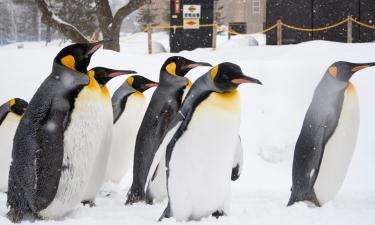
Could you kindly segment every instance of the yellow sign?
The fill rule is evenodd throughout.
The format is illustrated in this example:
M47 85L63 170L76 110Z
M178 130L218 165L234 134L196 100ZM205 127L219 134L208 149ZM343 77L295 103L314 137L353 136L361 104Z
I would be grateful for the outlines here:
M190 5L188 8L188 10L191 12L193 12L197 9L193 6L195 5Z
M199 29L200 22L199 19L184 19L183 24L184 29Z

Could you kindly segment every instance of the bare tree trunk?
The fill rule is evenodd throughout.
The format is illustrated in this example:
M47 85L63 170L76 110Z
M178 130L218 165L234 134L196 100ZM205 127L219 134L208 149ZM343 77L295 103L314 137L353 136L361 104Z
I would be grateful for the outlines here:
M99 21L101 32L102 30L103 39L110 39L113 41L104 44L104 49L109 49L120 52L120 36L121 26L124 19L126 17L139 8L145 4L146 4L147 0L130 0L128 4L122 7L116 12L114 16L113 16L109 5L108 0L96 0L97 8L97 17Z
M48 26L49 26L57 30L61 33L66 37L70 39L74 42L77 42L86 43L90 41L76 28L72 25L56 17L48 8L48 6L45 0L36 0L38 7L42 14L42 22Z
M97 9L96 10L97 14L97 18L99 22L99 26L104 40L112 40L112 42L104 43L104 48L113 50L119 52L120 50L120 36L121 26L124 19L126 17L139 8L145 4L146 4L147 0L130 0L128 4L122 7L113 15L108 0L95 0ZM42 22L47 25L57 30L61 33L66 37L70 39L74 42L89 42L88 38L85 37L77 28L72 25L65 22L57 18L48 8L48 6L45 0L35 0L38 5L38 7L42 14Z

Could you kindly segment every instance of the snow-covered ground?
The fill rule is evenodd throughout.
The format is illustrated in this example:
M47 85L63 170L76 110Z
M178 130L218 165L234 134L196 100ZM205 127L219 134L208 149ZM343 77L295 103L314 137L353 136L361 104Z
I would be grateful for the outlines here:
M334 201L328 203L321 208L312 208L301 202L291 207L286 207L290 192L291 182L291 169L294 145L299 133L305 113L310 102L315 87L329 65L335 61L344 60L355 62L375 61L375 43L357 44L347 44L319 41L315 41L296 45L247 47L247 40L237 37L229 41L223 36L219 36L217 51L209 49L198 49L194 51L185 51L178 54L197 61L205 61L214 64L226 61L237 63L241 66L245 74L258 78L263 82L264 86L246 85L240 87L242 106L242 123L240 133L244 144L245 154L245 167L241 178L232 184L231 215L219 219L209 218L189 223L194 224L252 224L257 225L268 224L307 225L318 224L375 225L375 180L373 176L375 169L375 137L374 132L375 116L375 68L369 68L359 72L351 79L358 91L361 110L361 121L357 147L344 184ZM25 43L23 49L17 49L17 45L0 47L0 79L1 89L0 102L4 102L14 97L20 97L29 100L40 84L50 72L53 58L61 48L57 42L45 47L44 43ZM128 176L117 186L107 184L105 189L114 191L111 197L99 197L95 208L79 206L62 221L39 221L35 224L53 225L96 224L159 224L158 219L165 207L165 203L152 206L140 204L124 207L125 195L132 179ZM146 34L138 34L134 36L123 38L121 54L99 49L93 58L91 65L134 70L157 81L160 67L165 59L174 54L166 53L147 55ZM0 194L0 225L11 224L5 217L6 210L6 194ZM167 47L168 37L164 34L157 34L152 37ZM117 78L109 84L112 93L126 78ZM189 77L196 77L204 73L209 68L197 68L189 73ZM161 224L177 224L174 219L162 220ZM260 43L265 42L261 37L257 37ZM147 91L148 98L152 91Z

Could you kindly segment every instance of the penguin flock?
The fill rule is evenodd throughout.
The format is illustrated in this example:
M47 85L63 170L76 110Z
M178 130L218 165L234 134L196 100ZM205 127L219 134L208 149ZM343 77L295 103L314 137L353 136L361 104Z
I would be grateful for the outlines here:
M37 219L61 219L80 204L95 206L95 199L105 182L118 183L132 172L132 184L127 194L125 204L130 205L139 202L153 204L167 199L168 203L159 220L172 217L179 221L199 220L208 216L219 217L229 214L231 181L237 180L241 174L243 165L243 151L239 130L241 122L240 94L237 89L239 85L250 84L262 85L262 81L244 74L239 65L228 62L212 65L206 62L196 62L177 55L168 58L161 67L158 82L153 81L132 70L117 70L101 67L88 68L91 58L105 41L93 43L69 45L61 50L54 59L51 73L43 82L28 103L20 98L14 98L0 106L0 142L3 146L0 152L0 191L7 194L8 219L16 224L29 217ZM359 122L359 105L354 85L348 81L354 73L371 66L375 63L358 64L340 61L331 65L316 88L312 101L308 109L295 147L292 174L292 187L288 207L299 201L309 202L319 207L333 199L344 181L355 148ZM185 75L191 70L200 66L211 67L209 71L202 75L193 83ZM111 95L106 85L114 77L129 75L121 86ZM156 87L148 106L142 92Z

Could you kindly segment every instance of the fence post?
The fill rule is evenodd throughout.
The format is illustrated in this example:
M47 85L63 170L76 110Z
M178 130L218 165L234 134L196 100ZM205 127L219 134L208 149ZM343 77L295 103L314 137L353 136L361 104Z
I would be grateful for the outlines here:
M147 25L148 39L148 54L152 54L152 29L151 24L149 24Z
M216 46L217 32L217 24L215 23L213 24L213 28L212 43L212 49L215 50L216 50Z
M353 29L352 22L352 16L350 15L348 16L347 29L347 43L352 43L353 41L353 37L352 35L353 31L352 27Z
M277 20L277 45L282 45L282 24L281 20Z

